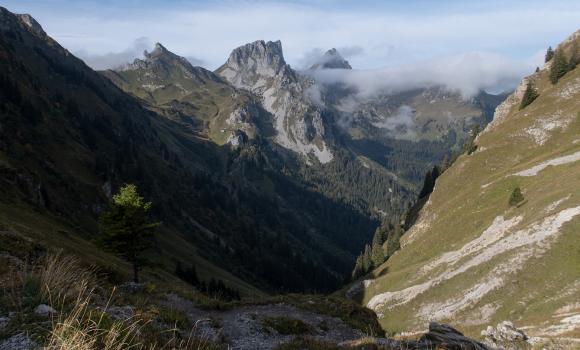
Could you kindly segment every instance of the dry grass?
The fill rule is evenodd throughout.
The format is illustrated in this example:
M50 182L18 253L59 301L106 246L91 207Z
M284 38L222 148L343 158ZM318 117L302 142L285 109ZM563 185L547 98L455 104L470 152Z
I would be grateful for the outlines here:
M50 299L55 296L59 299L62 298L76 298L89 292L92 292L97 284L95 272L82 266L79 260L75 257L62 255L60 252L53 255L47 255L42 263L37 265L32 271L37 277L41 286L41 296L46 299Z
M46 350L91 350L95 349L112 350L116 350L136 348L133 344L138 333L139 321L129 322L115 322L108 324L105 313L92 310L89 306L92 293L85 290L80 292L71 311L66 314L62 313L58 319L53 320L53 325L46 346Z
M177 329L161 330L155 322L158 316L145 312L136 312L134 316L119 320L111 320L108 316L107 311L115 289L111 293L107 303L104 288L99 288L98 279L93 269L85 267L78 258L59 253L49 254L33 263L18 267L10 272L10 283L4 290L11 300L10 308L22 315L30 314L37 305L44 303L59 311L52 315L50 330L41 331L45 350L170 350L206 350L217 349L205 336L197 334L195 324L189 333L185 335Z

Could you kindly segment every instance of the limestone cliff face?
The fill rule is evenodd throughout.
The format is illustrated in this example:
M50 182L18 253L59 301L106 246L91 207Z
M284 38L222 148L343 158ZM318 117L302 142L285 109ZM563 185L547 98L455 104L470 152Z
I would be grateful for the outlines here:
M236 87L250 91L260 96L264 108L273 115L273 126L276 132L275 142L284 147L306 156L314 156L319 162L324 163L330 162L334 158L329 145L330 133L323 116L323 111L306 97L307 90L313 82L297 73L285 62L280 41L272 42L257 41L234 49L226 63L217 70L218 74Z

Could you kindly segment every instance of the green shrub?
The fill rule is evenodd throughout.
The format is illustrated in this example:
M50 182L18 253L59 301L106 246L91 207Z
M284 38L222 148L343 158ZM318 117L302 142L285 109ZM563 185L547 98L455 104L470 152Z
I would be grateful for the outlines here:
M556 84L559 80L561 78L571 69L562 51L558 49L555 53L550 71L550 80L552 84Z
M519 108L521 110L532 103L539 95L532 83L528 83L528 84L525 91Z
M509 205L511 206L515 206L522 202L524 199L523 195L521 191L520 187L516 187L512 192L509 199Z

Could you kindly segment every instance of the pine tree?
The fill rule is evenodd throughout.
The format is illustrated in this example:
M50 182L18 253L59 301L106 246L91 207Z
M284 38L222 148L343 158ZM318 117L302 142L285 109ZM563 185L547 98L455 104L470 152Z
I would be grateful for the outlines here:
M378 227L375 231L373 238L372 244L375 245L381 245L384 243L383 232L382 227Z
M518 185L512 192L508 201L510 206L515 206L523 201L524 199L523 195L519 186Z
M550 71L550 80L552 84L556 84L559 80L561 78L568 72L569 68L568 64L562 50L557 50L554 55L553 62Z
M545 62L547 62L551 60L554 56L554 52L551 46L547 49L547 51L545 57Z
M400 239L402 235L402 232L401 227L399 223L397 223L394 229L389 236L387 240L387 257L389 257L393 255L395 251L397 251L400 247Z
M476 143L475 145L475 140L480 131L480 127L477 123L471 131L469 137L466 141L464 145L464 153L467 153L467 155L471 155L472 153L476 151L477 147Z
M385 260L382 244L380 244L373 242L371 253L372 257L372 263L374 267L377 267L381 265Z
M568 65L568 71L570 71L576 68L576 67L580 62L580 53L578 49L578 45L576 40L572 44L570 51L570 59Z
M523 109L534 101L539 95L531 82L528 82L527 86L522 99L519 109Z
M434 188L436 180L439 177L441 172L440 172L439 168L436 164L433 168L426 173L423 186L419 194L419 198L423 198L428 195L431 194Z
M101 242L104 247L131 262L133 266L133 279L135 283L139 282L138 275L142 257L142 253L152 245L152 240L154 233L154 229L160 224L151 222L148 218L148 213L151 207L151 202L145 202L143 197L139 196L136 185L129 184L122 187L117 194L114 195L110 207L101 217L101 231L102 233Z

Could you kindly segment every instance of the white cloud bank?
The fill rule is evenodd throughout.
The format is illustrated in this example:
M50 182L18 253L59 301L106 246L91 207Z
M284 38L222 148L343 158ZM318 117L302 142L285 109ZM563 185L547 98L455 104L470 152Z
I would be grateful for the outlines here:
M325 84L342 83L356 90L359 98L373 97L378 94L389 94L413 89L437 86L443 86L452 91L460 92L464 97L470 97L483 90L494 92L499 92L513 89L519 80L525 75L532 73L533 69L541 63L541 58L536 55L527 60L521 61L512 60L498 54L482 52L471 52L437 59L425 62L367 70L352 70L332 69L318 70L309 72L319 84Z

